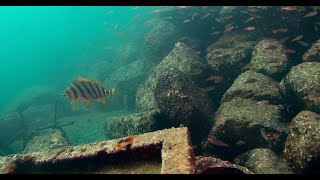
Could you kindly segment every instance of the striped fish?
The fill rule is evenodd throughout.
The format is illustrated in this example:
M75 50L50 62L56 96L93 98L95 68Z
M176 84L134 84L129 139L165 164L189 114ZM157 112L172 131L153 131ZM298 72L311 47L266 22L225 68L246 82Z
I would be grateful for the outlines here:
M109 90L99 83L92 80L81 77L78 77L77 79L72 82L70 86L67 87L67 88L62 95L63 96L71 99L71 102L72 108L75 108L76 102L81 101L82 101L85 106L89 108L90 104L89 100L96 100L102 104L106 104L105 98L103 97L108 96L114 96L114 88L111 90Z

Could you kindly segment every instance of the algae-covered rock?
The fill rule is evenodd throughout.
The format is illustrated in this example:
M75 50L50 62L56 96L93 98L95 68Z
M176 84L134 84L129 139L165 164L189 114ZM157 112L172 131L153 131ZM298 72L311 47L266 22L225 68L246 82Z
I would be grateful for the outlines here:
M256 43L253 41L247 41L247 37L239 35L235 35L232 39L229 35L225 35L219 39L219 41L209 46L206 50L207 53L206 58L207 62L213 70L223 73L230 73L234 71L235 74L241 72L241 67L246 64L250 62L251 55L253 48Z
M255 47L252 54L251 64L252 64L251 70L261 73L270 77L276 80L281 80L287 71L289 66L289 64L287 56L284 50L284 48L282 44L275 39L268 38L260 41Z
M309 111L303 111L296 115L290 125L287 140L286 138L284 153L285 158L291 163L297 172L307 172L320 173L320 165L319 167L320 161L320 115Z
M269 147L278 152L282 151L287 132L288 122L286 122L286 115L281 106L273 105L263 101L258 101L241 98L234 98L233 100L221 104L213 120L214 124L208 136L209 138L213 137L229 145L230 157L236 152L238 153L252 148L263 147ZM220 154L220 147L213 144L209 141L205 139L203 146L207 151Z
M287 92L288 97L290 97L292 103L297 109L302 110L309 110L320 114L320 62L305 62L293 67L292 67L290 71L284 79L283 82Z
M196 52L195 50L189 47L183 43L177 42L173 50L150 72L147 78L138 88L136 96L136 109L139 111L144 111L149 109L153 109L158 107L155 97L154 91L159 78L167 71L172 68L178 69L179 71L187 76L189 76L194 80L198 79L206 68L201 60L200 56Z
M49 134L43 135L38 135L31 138L28 143L24 151L24 153L38 152L42 151L46 151L54 149L59 148L70 145L68 141L61 131L58 129L53 129Z
M310 61L320 62L320 40L317 40L308 50L303 56L303 61L306 62L312 62Z
M15 112L13 113L8 113L3 115L2 119L0 119L0 155L5 155L19 153L23 151L24 141L25 136L24 138L26 128L24 124L20 113Z
M60 97L60 94L56 92L56 91L49 87L40 86L36 86L26 90L11 103L8 107L6 111L6 112L11 111L23 111L27 109L28 107L33 106L40 106L48 104L54 104L58 97Z
M215 88L209 92L210 95L213 101L220 101L222 96L241 72L243 67L250 62L252 50L256 43L255 38L253 38L242 32L228 32L221 37L218 41L211 45L206 49L206 53L207 53L205 58L208 65L213 71L212 75L222 77L222 81L216 82L208 84Z
M246 167L254 173L259 174L293 174L293 172L286 161L283 159L277 156L271 149L265 148L256 148L258 149L253 149L238 156L235 159L236 164L238 164Z
M154 131L168 127L168 122L167 124L161 113L158 109L153 109L155 110L151 110L132 114L128 115L109 117L105 122L105 126L104 131L107 138L107 139L111 139L118 138L130 135L136 135L148 132L150 132Z
M147 39L144 46L143 51L143 55L146 65L146 67L152 67L158 64L173 48L175 43L179 37L179 32L177 28L172 24L164 20L163 20L147 35Z
M155 90L155 98L159 108L170 120L170 125L176 127L181 124L188 127L190 131L192 141L194 144L198 144L205 137L209 131L212 124L210 119L217 107L211 101L207 94L195 85L195 83L177 69L171 68L171 69L163 73L161 77L158 80Z
M121 67L112 73L104 82L109 89L115 87L115 96L107 100L109 105L102 108L109 111L113 110L128 109L134 109L135 107L136 92L138 87L145 79L147 75L147 70L145 66L145 62L140 59L134 62L127 65Z
M275 81L271 78L260 73L258 73L250 70L243 73L236 79L232 85L223 96L221 102L227 102L232 100L233 98L238 97L260 101L265 100L269 102L271 104L282 104L285 102L284 99L283 91L280 87L278 82Z
M246 167L238 166L240 165L233 164L228 161L224 161L220 159L211 157L200 156L196 156L195 159L196 173L199 174L252 174Z
M54 124L54 105L52 104L46 104L48 105L38 106L33 106L28 108L24 111L22 113L23 120L25 124L26 128L28 128L28 131L32 131L32 130L47 126L53 124Z

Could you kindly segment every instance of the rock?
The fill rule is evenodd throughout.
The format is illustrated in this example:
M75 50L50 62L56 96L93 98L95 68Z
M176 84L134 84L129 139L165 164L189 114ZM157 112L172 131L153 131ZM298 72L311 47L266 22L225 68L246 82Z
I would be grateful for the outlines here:
M288 97L290 97L291 104L296 107L299 111L304 110L309 110L320 114L320 70L319 72L320 66L320 62L306 62L292 67L290 71L284 79L283 82L287 92L286 93Z
M240 97L248 99L252 99L257 101L261 101L265 100L269 102L270 104L274 104L277 105L285 103L284 97L285 98L283 90L280 87L279 83L275 81L271 78L260 73L258 73L250 70L243 73L236 79L232 85L226 92L223 96L221 102L221 103L230 101L236 97Z
M251 55L253 48L256 44L256 41L243 33L238 33L232 32L224 35L216 42L208 47L206 50L207 53L206 58L207 63L209 64L211 68L217 71L222 71L228 68L234 69L232 68L240 67L250 62Z
M28 108L24 111L22 113L22 117L25 125L29 132L30 132L36 129L50 125L54 124L54 113L55 113L53 104L46 104L48 105L38 106L32 106Z
M197 87L193 81L177 69L172 68L162 74L158 79L154 93L155 93L155 98L159 108L170 120L170 126L177 127L181 124L188 127L191 137L193 145L199 144L209 131L212 124L210 119L216 109L216 105L212 103L210 99L204 91Z
M308 173L320 173L320 165L319 167L320 161L320 115L309 111L303 111L296 115L290 125L289 129L288 136L285 143L284 156L293 166L297 172Z
M231 163L228 161L224 161L220 159L211 157L197 156L195 158L196 173L199 174L252 174L246 167L242 167Z
M220 82L213 82L207 86L216 87L210 92L210 96L212 96L213 101L220 101L221 97L230 86L236 78L241 72L243 67L250 62L252 50L257 41L251 41L247 36L242 33L235 33L231 32L222 36L218 41L211 45L206 49L207 54L205 58L210 67L213 71L212 75L223 77L223 80Z
M146 67L150 68L158 64L173 48L175 43L180 36L176 26L164 20L163 20L147 35L146 39L147 37L143 50L143 58L145 61Z
M136 61L127 65L121 67L115 71L104 81L109 89L116 86L115 96L107 99L109 105L98 108L104 111L119 110L124 108L129 109L135 109L135 105L136 93L138 87L145 79L147 75L147 70L143 60L140 59Z
M317 40L311 47L303 56L303 61L305 62L309 62L313 61L320 62L320 40Z
M283 109L279 106L269 104L263 101L257 101L241 98L234 98L232 101L221 104L213 120L214 124L208 136L209 137L213 137L227 144L230 147L223 147L217 146L206 140L203 143L203 148L207 151L212 152L221 156L228 155L226 158L231 158L236 153L243 152L251 148L264 147L269 147L277 152L281 152L283 149L284 143L287 133L288 122L286 122L286 117ZM226 150L231 152L223 154L222 151L226 151Z
M64 136L62 132L58 129L53 129L50 134L44 135L35 136L30 139L24 151L24 153L38 152L42 151L46 151L50 150L67 146L69 146L69 142L68 141Z
M109 117L105 122L105 127L104 131L107 138L107 139L111 139L123 137L130 135L135 135L154 131L168 127L168 124L163 117L163 116L158 109L154 109L154 110L147 111L133 114L129 115L119 116Z
M158 106L154 96L155 96L154 91L159 78L167 71L172 68L176 68L182 73L189 77L193 80L199 80L205 74L206 68L204 62L202 62L200 57L195 50L189 47L183 43L177 42L173 50L150 72L147 78L138 88L136 96L136 111L145 111L151 109L157 108Z
M12 102L4 112L8 112L13 111L13 112L26 110L28 107L33 106L39 106L49 104L54 104L57 98L59 97L56 92L52 88L48 87L38 86L34 86L36 87L30 88L25 91Z
M0 154L7 155L7 154L18 153L22 151L23 150L20 145L19 147L13 143L17 140L21 140L23 138L24 128L20 115L16 112L12 113L9 113L4 115L0 121L0 130L1 134L0 139Z
M288 69L289 65L288 59L284 49L283 45L275 39L268 38L260 41L255 47L252 54L251 64L252 64L251 70L261 73L270 77L276 80L281 80L286 73Z
M235 160L236 164L238 164L246 167L254 173L259 174L293 174L293 172L286 161L283 159L278 157L271 149L265 148L256 148L258 149L253 149L236 157Z

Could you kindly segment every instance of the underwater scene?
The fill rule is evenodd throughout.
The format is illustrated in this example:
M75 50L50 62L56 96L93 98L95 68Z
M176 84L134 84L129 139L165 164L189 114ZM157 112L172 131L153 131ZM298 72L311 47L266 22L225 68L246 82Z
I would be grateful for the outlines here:
M0 174L197 174L320 174L320 6L33 6L1 6L0 11L0 60L1 99L0 104Z

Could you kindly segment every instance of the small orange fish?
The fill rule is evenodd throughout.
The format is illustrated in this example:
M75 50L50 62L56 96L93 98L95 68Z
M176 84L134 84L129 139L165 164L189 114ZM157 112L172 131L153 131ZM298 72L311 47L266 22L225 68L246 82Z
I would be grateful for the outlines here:
M210 35L216 35L222 33L220 31L217 31L210 33Z
M310 6L314 9L312 10L316 10L315 11L320 9L320 6Z
M211 76L205 80L208 81L214 81L215 83L219 83L223 81L224 77L223 79L223 76L219 76L213 75L214 76Z
M283 38L278 41L282 44L288 40L289 39L289 35L288 37Z
M255 30L255 27L251 26L247 26L249 27L245 27L244 30L249 31Z
M272 34L274 34L278 33L278 30L272 30Z
M157 9L158 10L154 10L151 12L158 13L161 11Z
M200 18L203 19L204 19L210 16L211 14L212 13L208 13L206 14L202 17Z
M283 11L290 11L295 10L295 7L293 6L282 6L280 9Z
M304 16L302 17L306 18L307 17L311 17L317 15L318 12L316 11L312 11L308 13Z
M293 49L284 49L284 52L287 53L295 53L297 52Z
M247 12L248 11L251 12L255 12L259 11L255 8L248 8Z
M278 30L278 31L284 33L288 31L289 30L285 28L281 28L279 29Z
M207 138L208 141L213 144L219 146L225 147L229 147L229 145L215 138L211 137Z
M224 31L225 33L230 31L234 29L236 27L232 25L231 27L225 29Z
M272 33L275 34L279 32L280 32L284 33L288 31L289 30L285 28L282 28L278 29L272 30Z
M187 6L176 6L179 8L183 9L187 8Z
M205 92L210 92L214 90L215 88L215 86L211 86L204 89Z
M231 15L223 17L223 19L227 20L232 18L234 16Z
M304 36L305 35L299 35L290 41L292 41L292 42L301 40Z
M255 19L253 18L255 17L251 17L247 19L244 23L247 23Z
M297 41L299 44L305 47L310 46L305 42L301 41Z
M190 19L186 19L188 20L184 20L183 23L191 22L190 21Z

